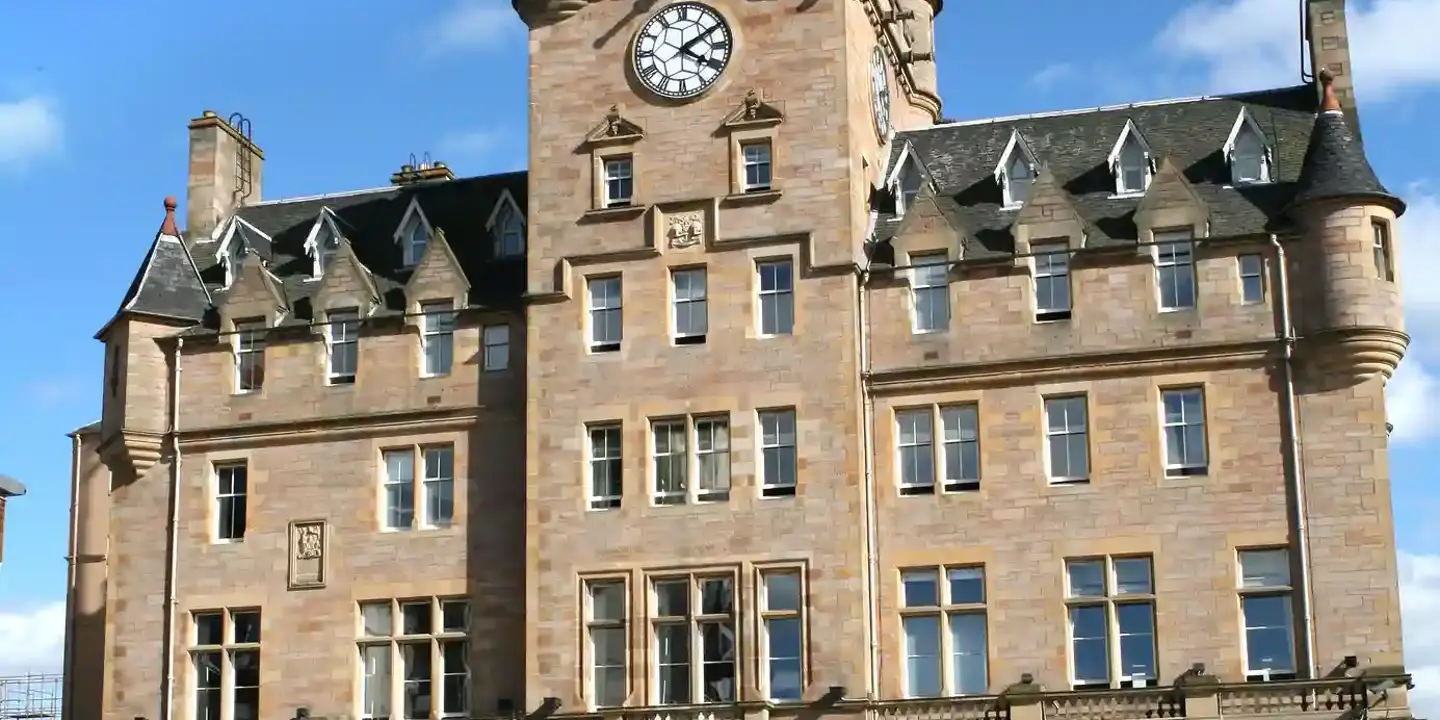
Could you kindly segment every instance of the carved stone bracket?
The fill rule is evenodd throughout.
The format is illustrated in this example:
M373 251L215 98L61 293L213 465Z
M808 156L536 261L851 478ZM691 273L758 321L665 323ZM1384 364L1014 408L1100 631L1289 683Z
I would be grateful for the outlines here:
M328 525L324 519L292 520L289 530L289 544L290 552L288 585L291 590L324 587L327 579L328 541Z

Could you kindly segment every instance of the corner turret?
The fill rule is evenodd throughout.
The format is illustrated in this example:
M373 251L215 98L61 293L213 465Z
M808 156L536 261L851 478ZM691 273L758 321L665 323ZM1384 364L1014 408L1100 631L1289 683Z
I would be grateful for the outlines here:
M1333 74L1323 69L1319 75L1323 93L1295 194L1288 211L1303 236L1296 249L1296 326L1302 341L1315 349L1305 356L1315 358L1325 374L1340 374L1355 383L1380 374L1388 379L1403 356L1409 337L1405 334L1396 255L1395 220L1405 211L1405 204L1379 181L1336 95Z
M142 476L159 460L168 423L170 380L169 359L160 342L181 330L199 323L210 304L209 294L176 226L174 215L177 203L173 197L165 198L165 218L148 253L115 315L95 336L106 344L103 401L99 451L119 484Z

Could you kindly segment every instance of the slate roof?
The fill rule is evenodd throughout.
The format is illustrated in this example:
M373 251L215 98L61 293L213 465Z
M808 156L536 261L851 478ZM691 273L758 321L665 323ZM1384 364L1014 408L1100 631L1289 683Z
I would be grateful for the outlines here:
M27 491L24 485L17 480L6 475L0 474L0 498L25 495Z
M959 218L972 237L966 238L966 258L1002 257L1013 252L1014 242L1011 229L1017 210L1002 210L1002 190L993 173L1013 132L1018 130L1041 165L1048 166L1073 199L1075 206L1092 228L1088 243L1091 247L1134 245L1139 234L1133 217L1141 198L1114 198L1114 180L1106 160L1127 122L1131 120L1150 147L1156 163L1167 157L1174 161L1210 209L1212 237L1264 232L1288 224L1285 211L1296 192L1316 118L1318 99L1314 87L1304 85L1261 92L957 123L899 133L893 143L888 168L893 169L908 141L934 181L938 202ZM1232 188L1229 167L1222 151L1243 106L1247 108L1273 148L1274 170L1271 183ZM881 207L874 240L885 245L898 227L898 218ZM1356 173L1352 164L1332 167L1319 157L1311 169L1316 178Z
M311 280L313 264L303 247L323 209L329 208L342 235L349 240L359 260L371 271L384 302L377 315L401 313L405 305L403 289L412 271L402 264L402 248L394 237L412 201L416 201L433 229L443 232L471 286L469 302L472 307L518 309L525 286L524 258L495 258L493 237L484 225L507 189L523 213L527 203L526 172L434 181L330 195L272 201L240 208L235 235L249 251L265 260L267 269L280 279L292 311L285 324L305 323L312 319L311 298L321 285ZM218 258L228 219L215 238L193 238L184 243L160 236L151 249L119 309L197 322L191 332L217 327L216 309L225 299L223 262Z
M1326 199L1349 197L1371 197L1403 213L1404 202L1388 191L1375 174L1364 152L1361 142L1347 122L1342 110L1326 110L1317 115L1307 151L1306 161L1296 185L1296 190L1291 202L1297 204Z

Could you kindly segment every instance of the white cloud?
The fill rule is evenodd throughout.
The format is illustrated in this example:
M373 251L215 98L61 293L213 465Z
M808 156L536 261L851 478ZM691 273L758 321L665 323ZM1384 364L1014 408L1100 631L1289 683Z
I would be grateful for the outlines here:
M63 134L63 124L57 107L53 101L42 97L31 97L9 102L0 102L0 171L23 172L38 160L60 150Z
M1405 648L1405 662L1407 670L1413 675L1416 688L1410 697L1414 717L1440 717L1440 555L1414 555L1401 551L1398 556Z
M1065 62L1056 62L1046 66L1031 77L1030 82L1040 90L1046 90L1053 87L1073 74L1075 69L1072 64Z
M495 0L457 0L452 7L439 18L431 30L430 47L436 52L450 52L494 49L504 45L514 37L523 37L525 28L513 9L506 3Z
M0 677L30 673L58 673L63 667L65 624L65 601L55 601L33 607L11 610L0 610L0 647L6 650L0 654Z
M1435 240L1440 237L1440 195L1430 194L1425 183L1411 185L1405 194L1409 204L1408 211L1399 219L1397 258L1400 262L1403 300L1405 304L1407 330L1412 337L1412 345L1394 377L1387 385L1387 411L1394 430L1392 441L1396 443L1417 443L1440 435L1440 415L1432 411L1440 402L1440 379L1431 369L1440 357L1440 349L1431 344L1431 337L1440 337L1440 285L1432 285L1419 275L1406 276L1404 268L1426 268L1440 262L1440 245Z
M1295 3L1272 0L1200 0L1172 18L1155 42L1161 55L1202 63L1208 69L1208 89L1215 92L1251 90L1299 83L1301 37L1299 14ZM1346 12L1357 94L1368 100L1383 100L1412 87L1440 84L1440 43L1433 42L1433 29L1440 26L1440 0L1373 0L1364 3L1352 0Z

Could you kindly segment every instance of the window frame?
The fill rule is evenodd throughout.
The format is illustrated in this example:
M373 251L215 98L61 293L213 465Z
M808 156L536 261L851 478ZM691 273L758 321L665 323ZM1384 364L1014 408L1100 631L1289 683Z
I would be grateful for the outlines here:
M356 689L357 719L372 720L383 717L389 720L404 720L406 716L404 705L407 680L404 647L425 644L429 652L429 718L469 718L475 700L472 655L475 648L469 637L473 627L472 606L469 597L440 595L360 599L354 603L355 651L359 659ZM389 714L365 713L367 684L366 648L386 647ZM426 633L405 633L405 608L429 605L430 628ZM450 711L445 707L446 677L462 676L466 708ZM366 629L365 608L386 607L389 630L386 635L370 634ZM458 673L447 672L444 647L457 643L463 648L464 672ZM461 606L462 628L448 627L447 607Z
M602 175L600 191L603 209L629 207L634 205L635 192L634 161L633 154L626 153L600 157L600 163ZM623 194L617 192L621 190L629 190Z
M419 214L417 205L416 211L412 212L401 234L402 242L402 263L404 267L410 268L416 267L424 257L432 240L431 234L424 220Z
M325 336L326 356L325 360L326 384L331 386L352 385L357 381L359 362L359 346L358 341L361 318L358 308L339 308L326 311L326 325ZM353 372L349 374L335 372L336 350L353 353Z
M648 422L648 492L652 506L683 506L703 504L720 504L728 502L734 487L733 457L734 453L733 433L734 425L728 412L719 412L653 417ZM684 472L681 481L684 487L683 491L661 491L660 486L660 458L672 458L678 455L682 456ZM703 456L724 457L723 466L727 474L725 489L707 489L700 488ZM722 424L725 430L726 444L724 450L700 451L700 427L703 423L714 427ZM658 428L672 428L681 427L685 443L680 453L669 451L662 453L658 452L657 432Z
M523 215L507 196L501 207L492 232L494 240L494 255L498 258L520 257L526 253L525 222Z
M1202 385L1160 387L1160 422L1162 439L1164 471L1167 478L1178 478L1204 476L1209 474L1209 445L1208 406L1205 389ZM1171 463L1172 440L1171 428L1179 428L1186 440L1184 449L1189 450L1188 430L1198 425L1200 434L1199 461L1191 460L1187 451L1185 459L1178 463ZM1170 398L1178 396L1180 404L1180 420L1172 421L1169 405ZM1192 405L1185 401L1193 396L1198 398L1198 422L1193 422L1189 415Z
M739 140L741 183L742 190L747 193L767 192L773 189L773 147L769 137ZM752 181L751 170L755 171L756 179ZM756 150L756 158L751 156L751 150Z
M211 539L214 544L242 543L248 530L248 461L243 459L219 460L212 463L211 469L212 511L215 520L211 523ZM224 519L227 501L229 501L232 527L229 536L225 532ZM239 492L235 492L235 473L238 469L242 488ZM230 492L224 491L227 471L229 474ZM238 534L234 526L237 506L239 518Z
M1193 311L1198 307L1198 276L1195 254L1195 238L1192 229L1176 229L1155 232L1151 253L1155 268L1157 310L1162 313ZM1167 301L1165 289L1165 278L1167 270L1174 275L1172 280L1175 284L1175 303L1171 304ZM1189 283L1188 304L1183 303L1186 299L1179 296L1181 273L1188 273Z
M454 357L454 338L458 323L458 313L452 300L435 300L420 303L419 308L421 314L420 327L421 378L445 377L452 373ZM439 354L432 367L432 350ZM444 362L440 362L439 358L443 358Z
M1089 431L1090 414L1087 395L1083 393L1063 393L1054 395L1050 395L1042 397L1042 420L1045 440L1044 455L1046 476L1049 483L1053 485L1082 484L1089 483L1093 472ZM1085 459L1084 475L1055 475L1053 439L1059 437L1066 438L1067 455L1066 460L1069 469L1068 439L1077 435L1084 437ZM1058 431L1052 430L1051 421L1052 404L1070 403L1078 401L1084 416L1078 431L1071 425L1069 417L1069 405L1065 405L1066 415L1065 429Z
M1395 282L1396 275L1393 254L1393 241L1390 222L1378 219L1372 219L1371 223L1372 233L1371 247L1377 278L1386 282Z
M709 327L708 296L708 269L704 266L682 266L670 268L670 283L671 340L674 345L687 345L704 344L707 340ZM693 327L685 330L681 329L682 306L685 310L684 317L689 321L693 321L694 305L699 307L701 328L698 333ZM686 297L681 298L680 281L681 277L689 279ZM695 278L699 279L699 296L695 297Z
M897 595L898 636L901 677L901 698L906 699L986 696L991 682L990 641L988 608L989 592L987 567L981 563L953 563L937 565L899 567ZM915 687L909 665L911 654L906 627L908 619L936 618L939 686L936 694L919 694ZM978 616L982 618L984 631L981 642L985 649L981 655L985 678L985 687L978 692L959 693L958 663L954 637L955 627L954 618L959 616ZM978 570L980 594L978 602L955 602L952 573ZM936 602L932 604L910 604L907 594L907 577L928 576L933 578Z
M582 618L584 622L582 646L584 695L591 713L604 709L623 707L629 698L632 684L630 674L633 651L630 634L631 608L632 601L629 578L621 576L596 576L584 578L582 584ZM599 696L601 684L598 677L601 667L597 661L595 637L597 630L617 630L621 631L618 635L623 646L622 656L624 663L620 667L624 681L624 694L619 703L602 703ZM619 618L597 618L595 612L596 589L601 587L619 588L619 595L622 605Z
M947 254L942 252L912 254L909 259L911 266L909 273L910 285L910 302L912 334L932 334L948 332L950 326L951 314L949 290L950 284L950 262ZM942 300L938 316L923 322L920 309L920 301L922 297L930 298L937 297ZM937 266L941 271L940 279L924 276L928 272L933 271ZM924 322L934 322L935 326L927 326Z
M1114 174L1115 178L1115 195L1121 197L1139 196L1145 194L1152 180L1152 174L1150 166L1150 153L1148 149L1127 126L1126 135L1115 156ZM1131 187L1127 182L1125 173L1139 171L1140 187ZM1127 163L1127 155L1128 151L1138 151L1139 163ZM1129 160L1136 159L1132 156Z
M758 338L766 338L789 336L794 334L795 316L794 294L795 276L793 259L787 258L762 259L756 260L756 329ZM770 271L773 287L766 289L766 270ZM788 324L780 322L782 314L788 314ZM772 328L767 330L767 316L772 319ZM772 309L767 314L767 299Z
M1015 210L1024 206L1038 174L1029 159L1017 143L1005 160L1001 174L1002 202L1002 210ZM1017 167L1023 169L1022 173L1015 173ZM1021 192L1016 192L1016 187L1023 188Z
M482 326L481 334L482 348L482 371L489 373L505 372L509 370L512 352L511 341L511 325L507 323L490 323ZM503 339L494 337L503 332ZM492 350L496 353L497 357L492 357Z
M1242 305L1261 305L1265 303L1268 297L1268 279L1267 274L1268 264L1263 253L1245 253L1237 256L1237 272L1240 288L1240 299ZM1250 297L1248 280L1253 280L1256 286L1257 292L1254 297ZM1253 268L1247 268L1247 261L1252 261L1257 265Z
M624 491L624 425L619 421L590 423L585 427L587 452L586 471L586 485L587 509L595 511L622 508ZM618 463L618 472L614 480L613 493L598 493L597 466L602 463L607 464ZM611 432L615 434L614 457L608 455L611 448L608 437ZM597 444L597 433L605 435L604 444ZM604 455L597 455L597 450L605 450Z
M1044 242L1032 244L1030 262L1032 273L1032 297L1035 323L1064 321L1072 319L1074 302L1073 283L1070 267L1070 250L1068 242ZM1065 293L1063 307L1050 307L1041 303L1042 280L1061 283ZM1054 302L1054 291L1049 292L1050 302Z
M234 394L239 395L255 394L263 390L265 371L265 341L268 328L264 318L248 318L235 321L232 343L232 355L234 363Z
M444 530L457 524L456 511L459 501L457 494L457 469L459 454L453 442L426 442L415 444L381 447L379 467L379 486L377 492L377 524L380 532L411 532ZM392 506L390 492L391 487L401 489L403 496L409 498L409 517L406 523L392 523ZM409 478L396 479L391 476L391 457L408 459ZM430 461L433 452L438 457L449 453L449 477L442 472L443 462L432 475ZM450 514L442 518L443 499L448 493ZM439 503L432 516L431 499Z
M646 579L648 649L653 662L650 672L652 705L699 705L736 703L740 697L745 652L741 629L744 619L741 612L739 575L731 568L682 572L649 574ZM702 627L710 623L729 624L732 656L729 662L733 669L733 697L725 700L708 701L704 699L704 672L706 663ZM688 639L687 660L690 685L687 702L664 702L662 694L662 667L658 628L680 624L686 625ZM660 615L658 584L682 581L687 584L688 595L685 615ZM724 580L729 582L730 596L729 611L724 613L705 613L703 583L712 580Z
M983 476L978 400L964 400L921 406L906 406L894 408L896 486L901 496L920 496L974 492L980 489ZM928 455L930 471L929 482L907 482L905 476L906 461L904 451L912 447L921 455ZM928 420L929 441L905 443L903 419L922 416ZM957 446L960 457L960 474L951 478L950 446ZM965 458L967 454L975 456L974 477L965 477ZM967 437L966 416L972 421L973 437Z
M799 480L798 431L798 413L794 407L760 409L756 411L756 435L758 447L756 472L759 477L759 493L762 498L794 497L797 493ZM774 464L778 474L782 476L788 463L790 482L775 482L771 476L770 459L772 453L777 457ZM773 433L766 429L767 419L773 419L776 425ZM789 443L786 442L786 430L784 424L787 419L789 423ZM788 448L788 458L784 457Z
M1228 161L1232 186L1244 186L1268 183L1272 181L1270 163L1271 152L1263 136L1246 122L1247 119L1242 119L1240 127L1235 131L1235 138L1231 146ZM1241 171L1241 158L1256 163L1259 171L1256 178L1243 178ZM1253 142L1257 150L1255 153L1241 152L1242 145L1247 139Z
M1067 678L1073 690L1098 689L1117 689L1149 687L1159 682L1159 650L1156 578L1154 558L1150 554L1137 553L1133 554L1091 555L1065 558L1063 565L1066 615L1066 634ZM1075 628L1075 610L1102 608L1105 616L1106 670L1108 677L1104 679L1081 679L1078 675ZM1142 678L1125 673L1122 666L1123 638L1119 608L1123 606L1148 606L1150 635L1149 654L1151 674ZM1101 564L1104 586L1102 595L1078 595L1073 585L1072 567L1078 564ZM1120 591L1117 563L1145 561L1148 593L1124 593Z
M1236 588L1240 637L1239 647L1242 671L1247 681L1265 681L1294 679L1298 677L1299 663L1296 633L1297 628L1294 604L1294 592L1292 560L1290 549L1284 546L1238 547L1235 555L1236 569ZM1251 628L1246 611L1247 599L1280 598L1284 603L1290 667L1288 671L1275 672L1273 668L1256 668L1251 665L1249 648ZM1286 585L1245 585L1245 562L1246 556L1283 553Z
M593 354L619 351L623 342L623 280L620 274L608 274L588 277L586 281L587 304L586 323L586 343L588 351ZM608 328L608 324L603 322L597 323L597 318L608 318L611 312L617 317L616 328L619 334L615 339L597 339L597 332L603 328ZM614 282L614 306L609 305L610 295L604 289ZM596 289L602 289L600 297L607 303L603 307L596 304Z
M759 664L756 682L767 701L774 703L802 702L810 671L808 659L810 634L808 624L808 581L806 567L798 564L759 565L755 571L755 598L757 622L757 659ZM772 622L796 621L798 628L799 647L797 658L776 658L772 651ZM796 662L799 675L798 693L793 697L775 697L773 676L776 662L781 659ZM771 606L769 579L783 576L793 576L796 584L796 608L776 608Z
M238 606L234 607L196 609L187 613L189 621L187 652L190 673L189 688L190 711L194 720L234 720L238 690L254 689L255 718L259 717L261 687L259 682L264 634L264 615L259 607ZM236 674L236 656L241 653L253 654L257 684L240 686ZM236 617L240 615L254 615L254 625L260 635L251 641L238 642L235 635ZM217 617L220 623L220 643L201 643L199 628L200 617ZM218 687L201 689L202 673L200 667L201 657L217 659ZM200 706L203 691L213 690L219 693L217 717L207 718Z

